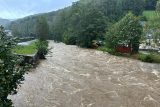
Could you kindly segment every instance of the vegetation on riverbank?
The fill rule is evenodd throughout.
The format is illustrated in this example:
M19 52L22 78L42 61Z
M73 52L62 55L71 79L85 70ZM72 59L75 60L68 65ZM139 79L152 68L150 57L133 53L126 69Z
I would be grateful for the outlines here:
M13 54L12 50L16 45L15 39L11 37L8 37L4 31L4 29L1 25L0 30L0 107L12 107L12 103L11 100L7 99L8 95L11 94L16 93L16 90L18 86L24 78L23 76L26 71L27 71L27 67L25 66L20 66L20 64L23 59L23 58L20 57L14 54Z
M30 44L25 46L19 45L18 45L13 49L13 53L19 54L28 55L35 54L37 51L36 42L38 41L35 41Z
M152 10L148 11L148 10L143 12L143 16L146 17L146 21L144 25L144 29L143 31L145 36L151 36L153 37L149 39L153 39L153 41L154 43L150 45L155 46L160 46L160 40L159 42L160 38L160 0L158 2L157 0L157 5L155 10Z
M38 51L39 58L41 59L45 59L45 54L46 56L49 51L48 47L48 43L47 39L49 35L49 26L45 17L41 17L37 19L36 28L36 33L38 37L38 41L36 43L36 47Z
M27 61L26 63L25 61L25 55L32 54L36 54L34 53L38 52L38 56L40 59L45 58L45 56L48 52L48 43L46 39L45 40L45 35L47 35L47 31L43 32L44 31L42 28L47 26L42 26L45 24L41 24L44 23L47 25L45 20L40 20L42 21L37 22L37 31L39 34L39 40L37 41L32 42L30 45L22 46L18 45L17 47L16 39L7 35L4 31L4 29L1 25L0 30L0 70L0 107L12 107L12 101L8 99L7 98L9 94L15 94L18 87L18 86L24 79L24 77L23 76L28 69L30 67L26 66ZM21 53L24 57L20 57Z
M51 12L34 16L27 17L23 19L14 21L11 24L10 28L14 31L14 35L19 36L31 35L37 37L40 35L43 35L45 39L53 39L59 42L63 42L69 45L76 45L87 48L98 47L98 45L108 44L111 43L112 49L108 49L112 53L115 47L119 45L123 45L134 48L133 50L136 54L139 48L140 40L142 36L142 32L145 36L151 32L155 32L155 43L158 37L159 39L159 20L157 17L157 13L156 4L158 4L157 0L86 0L81 0L76 2L75 2L69 7L53 12ZM142 16L142 18L146 18L147 21L144 26L143 31L142 30L139 23L137 23L141 21L138 16ZM129 18L122 22L122 18L129 13L129 12L133 14L130 20ZM42 23L37 24L40 19ZM133 20L136 24L132 23Z
M145 3L144 0L80 0L78 1L73 3L73 5L57 11L39 15L24 18L24 19L17 20L12 22L11 26L10 26L13 31L15 31L14 35L19 36L31 35L37 36L36 29L36 20L43 16L44 17L45 17L48 23L49 27L49 34L51 34L47 36L47 38L52 39L59 42L63 42L70 45L76 45L89 48L93 46L92 45L93 41L103 41L105 37L105 34L109 27L119 20L130 11L137 16L142 14L144 7Z
M116 52L116 50L111 48L103 47L99 47L98 50L105 52L107 52L112 55L120 56L134 59L139 60L143 62L154 63L160 63L160 54L158 53L152 52L148 53L144 53L140 52L135 54L131 54Z

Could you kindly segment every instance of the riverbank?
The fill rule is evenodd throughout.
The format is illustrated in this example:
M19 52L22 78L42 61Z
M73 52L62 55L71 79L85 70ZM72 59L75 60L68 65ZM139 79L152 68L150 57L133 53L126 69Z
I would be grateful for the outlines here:
M128 52L128 54L116 52L114 49L110 49L106 47L99 47L98 50L105 52L107 52L112 55L125 57L133 59L139 60L143 62L154 63L160 63L160 53L156 52L147 52L149 53L140 52L136 54L129 54Z
M32 41L31 41L19 43L18 44L13 50L14 53L19 54L28 55L32 55L36 53L37 52L36 41L38 40L34 40Z
M106 105L109 107L155 107L153 106L160 107L160 97L158 93L160 93L159 87L160 87L160 64L150 64L127 58L114 56L107 53L100 51L90 49L86 49L80 48L76 46L66 45L62 43L54 43L53 41L49 41L49 47L55 47L51 49L51 53L47 56L47 60L42 61L38 67L25 75L25 80L19 89L17 94L10 97L14 103L14 107L78 107L106 107Z

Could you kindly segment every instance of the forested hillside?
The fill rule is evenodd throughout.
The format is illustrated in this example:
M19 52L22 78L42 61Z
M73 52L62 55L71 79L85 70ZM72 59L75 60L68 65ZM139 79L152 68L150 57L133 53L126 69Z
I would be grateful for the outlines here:
M0 25L1 25L5 27L9 25L10 21L9 20L0 18Z
M76 44L83 47L90 47L91 42L93 42L93 40L102 40L104 39L104 35L108 29L110 25L111 25L121 19L124 15L130 11L136 15L141 15L145 7L147 8L147 5L149 9L150 3L147 3L151 1L139 0L81 0L77 2L74 2L72 6L53 12L42 14L26 17L25 18L14 21L10 26L10 27L13 31L13 35L18 36L36 36L36 29L35 31L36 26L36 22L39 17L43 16L47 19L49 26L49 31L50 33L47 38L56 40L57 41L61 41L66 43L67 44Z

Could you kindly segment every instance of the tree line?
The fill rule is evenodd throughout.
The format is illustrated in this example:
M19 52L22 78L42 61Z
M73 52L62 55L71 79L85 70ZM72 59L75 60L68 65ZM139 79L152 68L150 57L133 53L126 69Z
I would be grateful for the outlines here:
M63 42L67 44L76 45L83 47L91 47L93 41L104 41L105 39L106 32L110 29L110 25L111 26L125 16L128 12L132 12L133 14L137 16L142 15L143 10L146 9L155 9L156 7L157 0L81 0L73 3L72 6L56 11L50 12L48 13L35 15L23 18L15 21L11 23L10 28L12 29L13 35L21 37L31 36L38 37L38 35L36 31L37 27L36 28L37 23L40 18L40 17L44 17L48 24L47 28L43 27L42 30L46 33L45 38L48 39L53 39L58 42Z
M47 37L45 38L53 39L56 41L61 41L66 43L67 44L75 44L84 47L90 47L91 44L93 40L103 40L104 38L105 33L108 29L110 25L121 19L124 15L130 11L136 15L141 15L144 9L145 5L145 1L143 0L81 0L77 2L74 2L72 6L56 11L48 13L31 16L12 22L10 26L13 32L13 35L18 36L37 36L36 31L36 24L38 19L43 16L47 20L49 27L49 33Z

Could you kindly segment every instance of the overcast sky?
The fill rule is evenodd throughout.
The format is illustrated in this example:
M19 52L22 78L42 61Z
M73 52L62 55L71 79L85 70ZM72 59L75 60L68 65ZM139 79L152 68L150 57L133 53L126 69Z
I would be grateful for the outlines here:
M26 16L35 14L40 13L48 12L63 8L71 5L73 1L79 1L77 0L0 0L0 18L10 19L14 19L21 18Z

